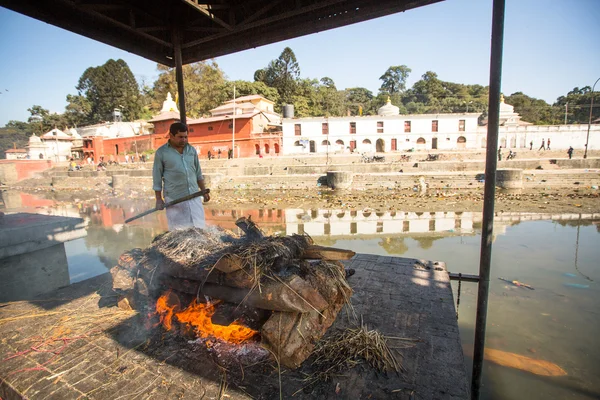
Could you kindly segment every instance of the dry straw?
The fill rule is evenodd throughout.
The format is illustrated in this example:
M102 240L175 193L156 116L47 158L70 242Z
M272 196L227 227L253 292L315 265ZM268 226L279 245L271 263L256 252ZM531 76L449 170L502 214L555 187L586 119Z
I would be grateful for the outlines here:
M318 371L307 377L305 381L310 384L320 381L329 381L334 376L339 374L360 364L366 364L378 371L383 373L394 372L398 374L404 370L402 366L397 360L388 344L388 340L393 339L412 341L408 339L387 337L375 330L370 330L363 324L359 327L346 329L335 333L318 343L313 355L315 357L312 366Z

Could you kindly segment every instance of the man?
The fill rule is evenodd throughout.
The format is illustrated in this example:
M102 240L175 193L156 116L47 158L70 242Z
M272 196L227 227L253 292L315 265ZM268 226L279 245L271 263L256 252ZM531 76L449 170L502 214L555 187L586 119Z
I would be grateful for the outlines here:
M171 125L168 142L157 150L155 154L153 168L153 188L156 198L156 209L163 209L166 201L168 202L206 189L196 150L188 142L188 127L184 124L179 122ZM204 210L201 199L198 197L170 207L166 209L169 230L182 229L192 227L205 228ZM210 198L208 193L204 195L204 202L209 202ZM163 186L164 188L164 200L163 197Z
M500 146L497 153L498 157L498 161L501 161L502 159L502 146Z
M531 140L530 143L530 152L532 150L533 144L533 140Z
M549 137L547 140L547 145L546 149L549 150L551 150L550 146L551 144L551 140Z
M544 151L546 150L545 143L545 139L542 139L542 142L540 148L537 150L539 151L543 149Z
M571 159L572 159L573 152L574 150L572 146L570 146L567 152L570 160Z

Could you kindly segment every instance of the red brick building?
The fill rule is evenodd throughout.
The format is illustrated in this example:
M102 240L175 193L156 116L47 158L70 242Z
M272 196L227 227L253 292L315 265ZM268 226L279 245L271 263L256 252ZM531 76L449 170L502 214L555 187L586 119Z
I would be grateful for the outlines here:
M222 158L227 157L228 150L235 146L234 157L278 156L281 151L281 116L273 111L273 102L259 95L250 95L231 100L210 111L211 117L187 120L189 131L189 143L195 147L201 157L206 158L209 150L216 158L220 149ZM168 131L171 124L179 120L179 114L173 106L169 107L168 104L170 97L168 97L161 113L148 122L154 123L153 145L155 149L166 142L168 138Z

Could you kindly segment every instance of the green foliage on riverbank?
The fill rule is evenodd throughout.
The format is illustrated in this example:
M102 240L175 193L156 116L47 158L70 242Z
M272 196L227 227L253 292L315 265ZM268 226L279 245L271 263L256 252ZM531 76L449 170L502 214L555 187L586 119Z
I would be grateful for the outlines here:
M11 149L15 148L19 148L23 149L28 143L28 135L25 131L14 128L9 128L5 127L0 129L0 159L5 159L5 151Z

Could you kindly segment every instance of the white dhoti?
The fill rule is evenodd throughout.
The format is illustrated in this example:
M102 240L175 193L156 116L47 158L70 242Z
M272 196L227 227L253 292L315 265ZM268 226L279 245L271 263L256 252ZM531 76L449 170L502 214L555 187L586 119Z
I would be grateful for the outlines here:
M169 230L171 231L179 229L185 229L193 227L204 229L206 227L204 210L202 202L203 197L199 197L171 206L166 209L166 213L168 221ZM165 198L166 202L172 201L173 199Z

